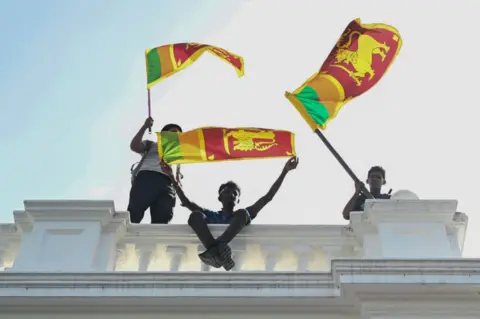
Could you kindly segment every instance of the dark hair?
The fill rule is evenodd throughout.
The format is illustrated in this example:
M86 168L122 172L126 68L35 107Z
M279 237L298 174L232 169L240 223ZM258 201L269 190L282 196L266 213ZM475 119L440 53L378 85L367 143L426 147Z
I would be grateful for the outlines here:
M370 177L371 173L376 172L380 173L382 175L383 179L385 179L386 173L384 168L380 166L373 166L373 168L372 166L368 172L368 175L366 176Z
M161 131L164 132L164 131L168 131L175 128L179 130L181 132L183 132L181 127L179 125L175 124L171 123L173 124L168 124L163 127Z
M228 181L220 186L218 191L219 195L220 195L222 191L226 188L231 188L237 190L239 193L240 196L241 191L240 187L234 182L232 181Z

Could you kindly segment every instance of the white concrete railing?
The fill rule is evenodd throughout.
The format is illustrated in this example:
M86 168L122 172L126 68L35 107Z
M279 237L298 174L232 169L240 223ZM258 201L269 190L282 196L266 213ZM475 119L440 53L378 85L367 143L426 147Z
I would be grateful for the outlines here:
M251 225L234 240L231 245L236 265L235 270L258 271L289 271L328 270L332 259L337 257L354 258L359 257L360 247L348 227L338 226L323 226ZM201 263L198 257L198 253L206 250L187 225L135 225L130 227L118 242L117 247L118 256L115 270L140 271L202 271L217 270L214 268L210 269ZM215 237L221 234L226 226L214 225L212 229Z
M0 225L0 266L7 270L20 272L37 271L85 272L96 271L219 271L216 269L209 269L200 262L197 255L203 248L195 235L187 225L131 225L126 212L116 212L112 201L25 201L25 211L14 211L15 223ZM457 202L453 200L418 200L409 192L401 192L391 200L381 200L367 201L365 212L353 212L349 226L297 225L250 225L231 243L237 271L325 271L330 269L330 263L332 259L431 258L457 258L461 256L468 220L465 214L455 213ZM212 227L214 235L219 235L226 226L216 225Z

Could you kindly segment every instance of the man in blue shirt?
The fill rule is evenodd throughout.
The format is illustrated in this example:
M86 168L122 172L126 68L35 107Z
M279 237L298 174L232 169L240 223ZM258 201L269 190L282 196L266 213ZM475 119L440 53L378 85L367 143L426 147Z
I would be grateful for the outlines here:
M185 195L181 187L175 180L170 169L170 176L173 182L173 185L183 206L187 208L192 212L189 218L188 223L196 233L198 237L207 250L198 256L205 264L218 268L223 267L227 270L231 270L234 266L234 262L231 255L231 250L228 244L239 232L255 218L258 214L273 198L282 184L284 179L289 171L295 169L299 163L298 158L294 157L288 160L278 178L267 193L252 205L242 209L236 209L236 205L239 201L241 191L239 186L235 183L231 181L221 185L218 191L218 199L222 204L222 209L219 211L214 211L203 208L188 199ZM229 224L224 233L215 239L208 228L208 224Z

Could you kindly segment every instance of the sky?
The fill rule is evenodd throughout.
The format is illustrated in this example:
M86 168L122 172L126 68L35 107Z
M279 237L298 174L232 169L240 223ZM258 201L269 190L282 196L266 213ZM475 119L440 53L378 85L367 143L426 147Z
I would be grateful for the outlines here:
M0 222L12 222L12 210L22 208L24 199L114 199L117 210L126 210L130 183L129 168L139 157L128 149L130 141L147 116L144 49L172 42L197 42L218 45L245 58L245 76L239 79L229 65L207 54L187 69L152 88L152 112L155 130L170 122L180 123L186 131L203 126L243 127L248 126L290 130L295 132L299 167L289 174L277 196L254 221L260 224L346 224L340 212L354 191L354 183L282 94L299 86L319 68L348 23L359 17L365 23L387 23L396 27L404 38L401 52L383 79L367 93L350 102L328 126L325 135L363 181L370 166L381 165L387 170L386 190L410 189L422 199L455 199L459 201L458 210L467 213L470 219L464 256L479 257L474 242L480 240L475 230L480 227L477 199L480 155L475 148L475 136L480 136L475 95L478 85L475 75L480 69L475 57L478 50L476 17L480 4L475 0L456 1L439 0L431 3L408 0L392 2L377 0L354 1L292 0L236 0L52 1L20 0L0 3L0 133L1 164L3 181L0 185ZM184 187L187 197L205 207L218 209L217 188L227 180L235 180L242 188L241 204L247 206L266 193L281 171L286 159L261 160L183 165ZM177 205L172 223L186 223L189 211ZM144 223L150 222L147 212Z

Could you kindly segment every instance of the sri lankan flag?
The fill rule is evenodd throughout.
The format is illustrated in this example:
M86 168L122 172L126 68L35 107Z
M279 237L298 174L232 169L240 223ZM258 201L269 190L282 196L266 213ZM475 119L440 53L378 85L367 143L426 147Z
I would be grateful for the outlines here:
M220 58L233 66L237 72L238 76L243 76L244 72L244 63L243 58L232 53L222 48L205 44L193 43L177 43L175 44L170 44L151 49L145 51L146 58L147 80L147 88L150 88L162 80L184 69L194 62L206 51L207 51Z
M189 131L184 133L170 132L157 132L158 144L158 151L160 156L167 164L178 164L208 162L218 161L237 160L255 159L281 157L292 157L296 155L295 150L294 133L288 131L257 128L236 128L206 127Z
M286 92L285 95L296 108L314 131L317 128L325 129L328 122L335 118L342 106L352 99L366 92L379 81L391 65L399 52L402 45L402 40L400 34L394 27L384 24L372 24L362 25L360 19L356 19L349 24L318 72L311 77L300 87L292 93Z

